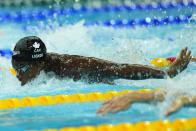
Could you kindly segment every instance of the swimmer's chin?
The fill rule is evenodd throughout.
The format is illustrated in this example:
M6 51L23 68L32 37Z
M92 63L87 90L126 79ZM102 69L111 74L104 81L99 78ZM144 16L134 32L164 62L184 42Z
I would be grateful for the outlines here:
M30 78L32 79L19 80L21 81L21 86L23 86L32 81L34 78Z
M21 81L21 86L23 86L27 84L27 83L31 81L29 80L24 80L26 81Z
M21 86L23 86L28 82L21 81Z

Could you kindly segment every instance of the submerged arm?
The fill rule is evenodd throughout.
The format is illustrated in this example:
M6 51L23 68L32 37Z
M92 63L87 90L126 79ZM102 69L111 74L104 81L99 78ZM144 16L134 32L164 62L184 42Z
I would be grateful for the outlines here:
M153 101L161 101L163 100L165 95L166 95L166 91L162 90L160 91L154 91L144 92L132 91L127 93L123 95L117 96L103 103L102 105L97 111L98 114L103 115L109 113L113 113L118 112L123 110L127 110L133 102L137 102L146 101L146 102Z
M168 110L166 114L165 113L166 116L170 115L175 112L180 108L185 105L194 104L196 104L196 96L181 96L176 99Z

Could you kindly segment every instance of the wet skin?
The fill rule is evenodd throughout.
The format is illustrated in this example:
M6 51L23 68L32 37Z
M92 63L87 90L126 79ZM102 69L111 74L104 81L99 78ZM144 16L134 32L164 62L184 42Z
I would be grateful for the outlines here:
M187 53L187 47L183 48L185 49L182 49L179 55L176 60L172 63L167 71L169 76L172 77L176 76L176 75L186 69L188 64L189 64L190 61L192 57L191 55L191 51L189 50Z
M155 91L150 91L152 92L131 92L123 95L117 96L103 103L101 107L97 110L97 114L103 115L109 113L113 113L121 111L126 110L130 107L133 102L144 101L155 101L164 100L164 96L168 93L166 92L156 93L156 98L155 95ZM187 66L189 63L192 57L191 55L191 51L188 51L187 53L187 47L183 48L185 49L182 49L179 55L172 65L171 64L168 70L167 68L167 72L170 77L173 77L187 68ZM186 98L182 97L179 98L175 101L174 102L165 115L169 115L176 111L178 109L185 104L190 103L192 103L191 102L196 104L196 96L194 96L194 101L191 101L193 97L189 96L187 97L191 97L190 101L188 103Z
M173 64L167 70L159 69L152 67L143 65L131 64L120 64L109 61L96 58L92 57L88 57L73 55L66 55L68 54L61 55L54 53L47 53L45 61L41 62L33 63L33 64L26 62L17 62L17 65L23 66L28 65L30 65L29 69L25 72L15 70L17 71L17 78L21 81L21 85L25 85L26 83L30 81L38 75L39 75L40 71L43 70L47 73L48 72L54 72L57 76L65 78L70 78L74 80L75 81L79 80L84 79L89 83L95 82L100 83L104 83L113 84L113 80L118 79L125 79L140 80L152 78L159 79L163 79L167 77L168 74L171 78L175 76L186 68L191 58L190 54L191 52L186 53L187 51L187 47L184 49L182 49L179 56Z
M40 74L40 69L38 65L34 65L30 63L24 62L20 62L18 66L18 68L25 67L23 66L29 65L28 69L24 72L21 70L17 70L16 68L16 76L21 83L22 86L26 84L26 83L30 81L38 75Z
M113 84L112 83L113 80L121 78L128 79L139 80L151 78L163 79L165 76L174 77L181 72L186 69L191 59L191 51L187 51L187 47L180 51L180 54L174 62L167 70L163 70L141 65L119 64L104 60L91 57L87 57L72 55L60 55L52 53L48 54L46 61L32 64L27 62L17 62L18 68L26 66L24 65L29 65L29 68L24 72L20 70L20 71L16 69L17 73L17 78L21 81L21 85L24 85L33 79L38 75L39 75L41 70L43 70L47 73L53 71L57 76L71 78L74 80L79 80L83 78L83 74L88 81L89 82L101 82ZM132 92L112 98L112 99L105 102L103 104L97 111L97 113L103 115L111 112L113 113L124 110L128 109L133 102L142 101L162 101L167 92L163 92L156 94L156 100L155 97L155 91L150 92ZM168 110L165 115L170 115L178 109L185 104L196 104L196 96L188 96L182 97L177 98ZM140 72L140 75L137 74Z
M129 92L123 95L120 95L109 100L103 103L101 108L98 109L97 112L99 115L103 115L109 113L115 113L121 111L126 110L130 107L132 103L137 102L142 102L140 101L146 102L155 101L153 102L159 101L163 101L165 96L166 96L167 92L166 90L160 90L158 91L143 92L133 91ZM196 95L190 96L184 96L184 94L178 94L179 96L173 102L166 112L164 116L168 116L172 114L181 108L182 106L187 105L196 105Z

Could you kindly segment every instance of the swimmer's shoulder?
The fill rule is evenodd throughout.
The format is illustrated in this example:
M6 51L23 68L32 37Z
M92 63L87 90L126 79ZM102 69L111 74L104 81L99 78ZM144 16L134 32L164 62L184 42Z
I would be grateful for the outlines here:
M61 54L50 52L52 53L47 53L47 58L54 59L68 59L76 57L80 57L81 56L73 55L65 54Z
M46 58L47 63L49 63L53 62L54 64L54 62L59 63L63 63L67 61L74 60L75 60L81 57L81 56L76 55L62 54L55 53L51 52L53 53L47 53Z
M84 61L82 62L87 61L104 61L101 59L93 57L89 57L78 55L63 54L53 53L54 52L50 53L47 53L47 59L50 61L56 61L60 62L71 61L69 60L74 61Z
M52 53L47 53L47 57L51 59L65 59L63 60L68 59L81 59L88 58L88 57L77 55L64 54L60 54L51 52ZM89 56L89 58L90 58L90 57Z
M46 54L45 62L46 68L44 68L48 71L47 72L51 70L54 70L52 71L56 70L56 67L59 67L63 65L61 64L65 62L67 58L66 59L67 55L65 54L61 55L61 54L51 52Z
M49 61L57 59L61 56L60 55L56 53L47 53L46 56L46 61Z

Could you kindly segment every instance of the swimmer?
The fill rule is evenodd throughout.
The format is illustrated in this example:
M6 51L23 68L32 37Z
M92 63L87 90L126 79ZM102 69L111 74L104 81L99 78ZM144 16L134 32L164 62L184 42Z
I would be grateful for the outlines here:
M133 64L120 64L105 60L92 57L88 57L75 55L62 54L52 53L47 53L45 44L41 39L35 36L29 36L21 39L17 42L14 48L12 58L12 65L16 72L16 76L21 83L22 86L34 79L34 78L40 74L40 71L44 71L46 73L52 72L60 78L70 78L75 81L80 80L84 80L89 83L94 83L92 82L101 83L105 83L114 84L114 79L122 79L139 80L155 78L156 79L164 79L168 77L174 77L185 69L190 61L191 57L191 51L187 51L187 47L181 50L180 55L168 69L159 69L152 67L143 65Z
M133 91L129 92L123 95L120 95L113 98L103 103L101 107L97 110L97 114L103 115L109 113L115 113L121 111L126 110L130 107L132 103L137 102L142 102L140 101L146 102L155 101L163 101L165 96L167 93L168 92L164 90L161 90L157 91L143 92ZM181 96L177 97L177 98L169 108L165 114L165 116L171 115L171 114L175 112L181 107L185 105L194 104L196 104L196 95L194 96Z

